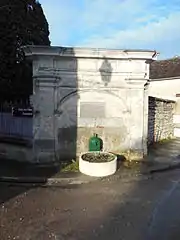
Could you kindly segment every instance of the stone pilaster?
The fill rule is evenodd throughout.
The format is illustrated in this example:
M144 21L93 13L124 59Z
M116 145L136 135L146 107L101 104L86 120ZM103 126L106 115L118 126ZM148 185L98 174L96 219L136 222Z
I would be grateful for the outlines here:
M148 143L148 118L149 102L149 82L147 82L144 87L144 121L143 136L143 144L144 156L146 156L148 152L148 147L147 149Z
M147 101L147 97L145 92L144 87L148 80L144 79L127 79L127 86L129 94L128 93L129 99L130 116L129 123L129 152L128 156L129 160L140 160L146 155L147 149L147 141L145 140L147 137L147 133L148 123L146 113L147 115L147 107L148 109Z
M36 161L51 161L55 160L55 118L54 114L55 106L55 98L56 88L58 84L59 80L56 76L52 75L45 75L37 74L34 78L34 84L33 105L34 109L33 128L33 147L34 157Z

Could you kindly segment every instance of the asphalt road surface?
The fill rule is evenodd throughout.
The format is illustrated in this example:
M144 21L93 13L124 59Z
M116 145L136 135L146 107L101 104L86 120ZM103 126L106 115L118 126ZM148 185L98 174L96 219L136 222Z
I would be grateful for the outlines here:
M133 179L126 182L117 179L101 182L96 182L65 189L59 188L50 188L16 187L0 184L0 240L18 239L19 240L76 240L80 239L89 240L97 239L104 240L111 240L115 239L120 240L161 240L180 240L180 171L176 170L156 175L151 179Z

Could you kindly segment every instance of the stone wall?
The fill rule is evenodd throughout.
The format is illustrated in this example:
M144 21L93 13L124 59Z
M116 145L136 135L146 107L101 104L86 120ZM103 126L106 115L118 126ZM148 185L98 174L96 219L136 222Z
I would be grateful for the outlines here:
M175 102L171 100L167 100L153 97L149 97L149 104L148 123L148 143L150 144L154 142L157 142L164 139L170 138L174 135L173 117L175 105Z

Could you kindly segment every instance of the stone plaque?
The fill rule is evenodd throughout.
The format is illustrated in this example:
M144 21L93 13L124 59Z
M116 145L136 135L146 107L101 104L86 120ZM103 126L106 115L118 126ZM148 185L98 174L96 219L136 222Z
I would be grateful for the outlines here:
M81 102L80 105L80 117L83 118L105 118L105 103L103 102Z

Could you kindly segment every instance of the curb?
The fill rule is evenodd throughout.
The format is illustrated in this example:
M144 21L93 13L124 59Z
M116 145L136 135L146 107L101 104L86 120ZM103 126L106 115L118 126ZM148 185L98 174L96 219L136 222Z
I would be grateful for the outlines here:
M128 179L134 178L139 179L137 178L142 178L147 177L147 180L152 174L179 169L180 167L180 162L176 163L160 166L153 169L150 169L144 172L140 173L130 173L119 176L117 175L116 174L108 177L98 178L93 177L91 178L87 176L87 179L82 179L77 177L75 178L60 178L54 177L50 178L36 177L8 177L4 176L0 177L0 183L5 183L13 185L26 185L47 186L60 186L64 187L69 185L70 186L85 184L93 182L97 180L109 181L110 179L114 177L123 180L128 181Z
M96 180L100 178L91 178L93 179L88 178L86 181L86 179L70 178L49 178L45 179L45 178L24 177L0 177L0 182L3 183L14 185L26 185L45 186L63 186L61 187L70 186L79 185L88 183L96 181Z
M10 186L28 186L47 187L57 187L70 188L75 186L79 186L85 184L89 184L99 180L99 182L108 182L116 179L117 181L118 179L121 180L123 182L127 182L131 181L142 180L151 179L151 175L147 173L145 174L126 174L126 175L122 177L123 176L114 175L107 177L92 178L91 180L78 180L76 179L66 180L58 178L50 178L45 181L42 181L42 179L37 179L19 178L1 177L0 179L0 183L12 185Z
M180 168L180 163L179 162L177 163L169 164L165 166L159 167L149 170L150 175L151 174L155 173L168 171L178 169Z

